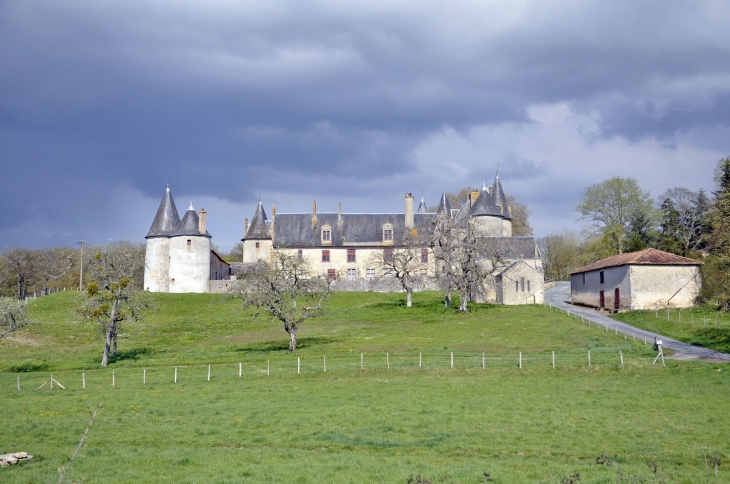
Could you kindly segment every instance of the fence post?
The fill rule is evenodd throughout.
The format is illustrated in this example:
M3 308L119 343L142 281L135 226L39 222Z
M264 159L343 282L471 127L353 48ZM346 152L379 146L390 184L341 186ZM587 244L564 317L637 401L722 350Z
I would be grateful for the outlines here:
M143 369L143 384L146 384L146 369L147 368Z
M485 369L485 354L483 351L482 356L482 369Z
M242 362L239 362L239 378L243 377L242 376Z
M556 352L552 351L552 367L554 370L555 366L555 353Z
M615 333L617 336L617 326L615 326Z
M210 381L211 377L211 365L208 365L208 369L207 380Z
M177 383L177 377L178 369L176 366L174 369L174 383Z
M519 368L522 369L522 354L523 353L519 352Z
M645 335L644 337L644 345L646 345L647 344L646 337Z
M607 323L605 326L605 331L607 334Z
M364 368L364 360L363 353L361 353L361 370L365 369Z
M85 391L86 388L85 381L85 373L82 373L82 387Z
M389 354L390 353L386 352L386 358L387 368L390 369L389 360Z
M267 376L271 375L270 374L270 360L267 360Z
M624 364L623 356L622 354L622 350L620 350L620 354L621 366L625 365Z
M50 390L52 390L53 386L53 378L51 373L49 382L50 384Z
M112 375L112 386L115 387L115 373L113 370Z
M588 364L590 368L591 366L591 362L590 351L588 351Z
M453 352L451 352L450 367L452 370L453 368L453 363L454 361Z
M419 368L422 368L422 354L423 353L419 352Z
M325 373L326 371L326 355L323 355L323 363L324 367L323 369Z
M17 375L17 389L19 393L21 391L20 384L20 377L21 376Z
M297 360L297 374L300 374L300 357L298 357Z

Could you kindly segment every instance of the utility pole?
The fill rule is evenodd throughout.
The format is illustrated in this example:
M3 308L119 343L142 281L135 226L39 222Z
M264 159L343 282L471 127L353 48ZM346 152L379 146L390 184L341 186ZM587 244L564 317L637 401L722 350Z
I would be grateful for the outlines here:
M81 243L80 262L80 274L79 291L82 291L83 285L83 254L84 242L83 240L79 243Z

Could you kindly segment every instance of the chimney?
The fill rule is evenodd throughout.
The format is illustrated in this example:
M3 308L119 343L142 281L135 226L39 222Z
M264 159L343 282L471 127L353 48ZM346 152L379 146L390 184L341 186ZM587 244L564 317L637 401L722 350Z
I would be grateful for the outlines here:
M406 193L405 198L404 196L405 202L405 223L404 221L405 228L414 228L414 199L412 193Z
M508 212L511 218L512 214L512 205L509 205L508 208Z
M207 233L206 228L206 214L207 214L203 207L201 209L199 213L199 232L204 235Z
M338 203L338 217L337 221L338 225L338 230L342 231L342 227L341 208L341 203Z
M244 238L248 231L249 225L249 220L246 216L245 220L244 231Z
M493 186L489 186L488 191L490 196L494 195L493 194L493 188L494 188Z
M480 192L476 190L471 192L470 192L469 196L470 206L471 208L476 201L480 193Z
M274 235L275 219L276 213L275 204L272 204L272 219L270 225L270 234L272 241L272 246L274 242ZM273 253L272 256L273 258Z
M316 226L317 222L316 203L316 201L313 201L312 206L312 226L313 228Z

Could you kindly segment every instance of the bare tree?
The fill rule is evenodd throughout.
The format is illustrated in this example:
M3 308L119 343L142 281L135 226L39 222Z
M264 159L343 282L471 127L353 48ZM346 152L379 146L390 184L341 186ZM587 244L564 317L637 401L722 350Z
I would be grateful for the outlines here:
M15 294L18 299L24 299L28 294L29 288L35 284L38 270L38 259L34 251L26 248L12 248L5 251L2 258L3 260L2 268L4 273L13 280L16 289Z
M149 306L149 301L146 294L136 289L133 283L139 269L139 258L135 246L128 244L118 244L113 246L99 248L96 252L88 273L91 280L87 286L84 303L80 311L83 316L96 322L101 326L105 339L105 345L101 365L107 367L111 351L113 357L117 357L117 337L121 322L128 320L139 320L141 311Z
M369 266L382 267L383 277L393 277L407 294L407 307L412 307L412 297L414 289L425 280L428 264L428 238L411 229L406 229L401 236L396 238L392 247L385 248L381 251L373 253L369 260Z
M664 203L668 200L673 208L676 219L676 234L683 246L684 254L689 251L698 249L702 241L702 231L703 221L709 209L709 202L702 191L694 192L682 187L676 187L668 190L657 199L660 204Z
M445 306L450 307L451 296L454 291L458 292L460 297L460 312L468 313L468 302L480 295L485 296L490 289L495 287L496 281L495 277L507 264L508 249L501 237L495 237L479 232L472 223L468 222L462 226L454 226L451 220L445 216L436 219L432 237L434 254L437 264L437 277L446 289Z
M283 250L276 250L274 262L268 263L261 261L257 263L235 287L235 296L241 299L245 308L256 308L256 316L266 314L283 323L284 329L289 335L289 351L293 353L296 349L296 338L299 327L306 320L318 316L323 310L323 304L328 298L331 292L331 285L334 279L325 278L313 273L307 260L290 254Z
M12 332L19 330L30 322L26 312L26 308L25 304L20 304L19 300L14 300L10 298L0 298L0 338L1 338Z
M573 270L581 266L582 243L580 238L575 232L569 231L553 234L538 240L538 244L543 262L545 278L549 280L560 281L569 279L569 273Z
M60 279L65 276L74 268L74 252L67 248L53 247L36 251L37 269L37 274L39 282L43 284L43 293L48 294L50 282Z

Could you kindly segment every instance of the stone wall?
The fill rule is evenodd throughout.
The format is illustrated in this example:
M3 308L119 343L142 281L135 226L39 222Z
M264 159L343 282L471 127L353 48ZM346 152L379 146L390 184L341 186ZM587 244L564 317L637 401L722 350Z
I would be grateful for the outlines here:
M650 309L666 307L689 307L695 305L695 300L699 292L701 283L698 266L631 266L631 309L635 310L642 309Z

